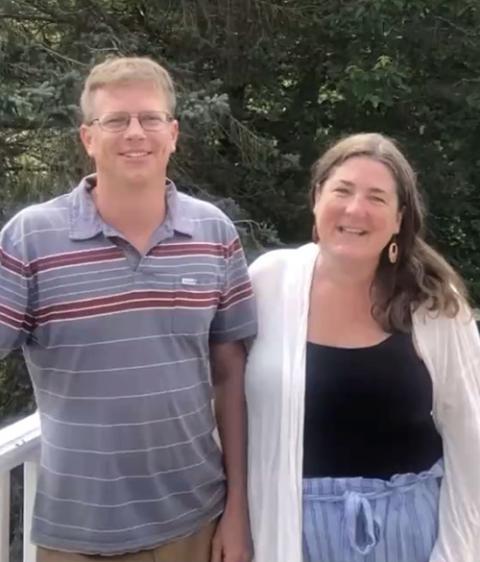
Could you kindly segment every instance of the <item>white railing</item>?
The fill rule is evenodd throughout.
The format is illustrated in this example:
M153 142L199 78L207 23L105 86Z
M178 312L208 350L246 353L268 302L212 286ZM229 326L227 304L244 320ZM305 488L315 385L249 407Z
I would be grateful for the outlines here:
M38 415L34 414L0 430L0 562L9 562L10 510L10 470L23 464L24 476L23 519L23 562L35 562L36 556L36 548L29 541L34 500L36 488L38 459L40 448L40 428Z

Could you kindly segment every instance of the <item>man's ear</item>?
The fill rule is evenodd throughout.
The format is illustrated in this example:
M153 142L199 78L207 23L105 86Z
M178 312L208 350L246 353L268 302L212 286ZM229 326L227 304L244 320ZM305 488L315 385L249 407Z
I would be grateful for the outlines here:
M171 122L171 140L172 138L171 151L172 153L176 151L176 149L179 133L179 124L177 120L175 118L175 120Z
M93 157L93 139L92 132L90 127L84 124L80 126L79 132L80 138L87 154L91 157Z

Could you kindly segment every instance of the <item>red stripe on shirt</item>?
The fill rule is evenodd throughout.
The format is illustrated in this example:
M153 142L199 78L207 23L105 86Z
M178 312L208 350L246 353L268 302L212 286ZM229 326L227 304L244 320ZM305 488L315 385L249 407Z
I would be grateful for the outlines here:
M155 246L148 254L155 257L170 256L179 256L183 257L191 255L192 256L205 255L224 256L227 248L223 244L209 243L189 243L185 244L163 244Z
M226 257L230 258L231 257L238 251L242 249L241 244L239 238L237 238L231 242L228 246L226 250Z
M24 264L19 260L8 254L0 247L0 264L7 269L21 275L25 276L25 271Z
M2 309L5 307L0 307L0 322L2 322L8 326L16 330L23 329L27 331L31 331L34 327L31 319L27 315L23 316L19 315L16 317L14 317L10 314L5 313Z
M37 319L37 325L43 325L52 321L94 317L117 312L122 312L138 310L152 309L156 310L161 309L172 309L176 307L195 309L209 308L217 305L217 298L198 300L175 299L171 298L169 299L157 299L117 303L100 306L64 311L53 311Z
M113 260L123 258L123 253L120 248L112 247L100 249L72 252L40 258L29 263L27 267L28 273L32 275L41 271L72 265L81 265L101 261Z
M92 308L114 304L118 304L127 303L131 301L156 300L163 300L171 302L175 302L175 298L185 299L189 299L197 301L212 299L219 299L219 290L204 291L162 290L157 291L151 290L149 291L132 291L125 293L103 297L85 299L52 305L35 310L35 317L39 318L44 315L54 312L67 312L73 310L78 310Z
M33 275L39 272L72 265L82 265L101 261L116 260L124 257L123 251L120 248L112 247L99 249L89 250L60 254L37 259L31 262L25 267L29 275ZM241 248L240 242L237 238L228 245L213 243L160 244L156 246L150 251L149 255L155 257L160 257L164 256L173 257L194 257L200 255L208 255L215 256L230 257ZM22 266L21 262L17 263Z
M234 286L221 297L219 308L223 308L230 305L234 303L241 298L243 298L247 295L253 295L252 285L249 280Z
M219 306L219 310L224 310L249 298L253 297L253 292L251 288L237 293L227 300L223 301Z

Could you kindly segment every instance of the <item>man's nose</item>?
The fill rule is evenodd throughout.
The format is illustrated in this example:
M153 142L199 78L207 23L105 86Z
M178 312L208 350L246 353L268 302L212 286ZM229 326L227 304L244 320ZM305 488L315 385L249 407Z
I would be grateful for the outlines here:
M145 137L145 132L137 116L131 116L129 124L125 132L125 136L128 138L131 137Z

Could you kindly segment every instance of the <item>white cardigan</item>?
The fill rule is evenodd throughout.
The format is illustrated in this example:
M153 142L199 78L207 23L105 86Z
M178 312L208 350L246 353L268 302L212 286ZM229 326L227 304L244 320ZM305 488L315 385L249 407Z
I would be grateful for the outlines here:
M305 357L309 293L318 245L308 244L296 250L276 250L262 256L253 263L250 270L258 304L259 325L258 336L250 351L246 374L246 387L249 421L249 498L256 562L302 562L302 477ZM443 438L445 473L441 486L439 534L429 562L480 562L480 339L473 318L465 312L452 319L441 316L434 317L424 311L414 313L413 330L416 345L432 376L434 391L434 420Z

